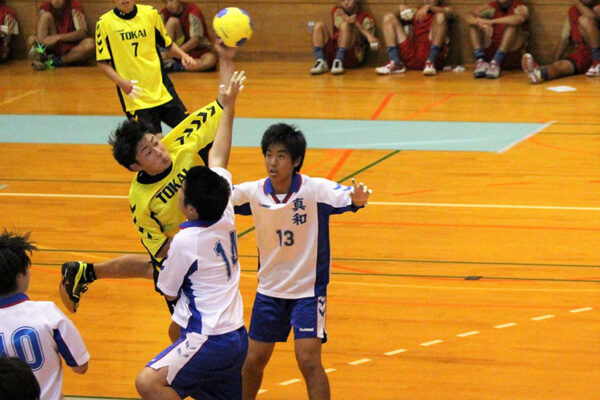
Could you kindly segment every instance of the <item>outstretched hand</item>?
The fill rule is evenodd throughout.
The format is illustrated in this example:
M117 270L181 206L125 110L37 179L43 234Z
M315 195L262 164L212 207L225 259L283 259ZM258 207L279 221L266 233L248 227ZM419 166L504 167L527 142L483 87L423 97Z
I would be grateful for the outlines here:
M215 41L213 46L219 57L219 59L228 59L232 60L234 57L236 52L236 48L234 47L229 47L225 45L221 38L217 37Z
M220 85L218 99L221 104L224 108L229 106L233 106L239 93L244 87L244 82L246 78L244 71L239 72L235 71L232 76L227 87L224 85Z
M352 188L353 186L352 192L350 196L352 200L352 205L357 207L361 207L366 205L369 197L372 192L373 191L361 182L358 185L353 177L352 179Z

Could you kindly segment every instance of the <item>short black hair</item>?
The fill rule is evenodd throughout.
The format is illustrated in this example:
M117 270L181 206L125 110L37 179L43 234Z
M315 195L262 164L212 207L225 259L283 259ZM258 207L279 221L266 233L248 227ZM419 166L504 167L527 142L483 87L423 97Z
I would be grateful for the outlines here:
M227 180L208 168L203 166L195 166L190 169L185 178L184 193L184 205L190 205L194 207L198 214L198 219L203 220L217 220L221 218L229 200L231 190L230 185Z
M0 237L0 296L5 296L17 290L17 274L25 274L31 263L28 253L31 254L32 251L37 249L29 240L30 232L22 235L9 232L4 228Z
M124 120L118 127L109 137L108 143L113 147L113 156L117 162L129 170L132 164L136 163L136 153L138 144L144 137L148 133L154 134L152 128L146 123L142 121Z
M33 372L27 363L16 357L12 357L0 356L0 375L3 379L0 379L0 400L12 400L16 399L23 400L39 400L40 396L40 386Z
M283 123L272 124L264 133L261 142L262 153L265 155L269 146L273 144L282 144L290 155L293 162L299 161L298 166L294 168L294 172L299 173L302 166L306 151L306 140L302 132L294 126Z

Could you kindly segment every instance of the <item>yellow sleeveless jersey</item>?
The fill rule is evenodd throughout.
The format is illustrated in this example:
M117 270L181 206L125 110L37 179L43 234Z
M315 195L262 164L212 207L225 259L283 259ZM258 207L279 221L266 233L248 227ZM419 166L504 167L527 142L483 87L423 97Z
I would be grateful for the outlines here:
M117 73L123 78L129 80L138 80L137 84L142 90L141 96L133 100L118 88L119 95L126 111L132 111L155 107L170 101L172 97L163 83L163 73L160 62L160 56L157 49L157 43L165 47L171 46L172 42L166 31L164 24L158 12L154 7L146 5L136 5L132 12L124 14L115 9L106 13L99 18L96 25L96 61L109 61Z
M216 101L193 113L172 130L162 141L170 155L172 160L171 167L159 175L151 176L142 172L138 173L132 183L129 194L130 207L134 223L144 245L148 251L154 258L166 241L177 233L179 229L179 225L185 221L185 217L178 208L178 192L190 168L204 164L198 153L205 147L213 142L222 114L222 106Z

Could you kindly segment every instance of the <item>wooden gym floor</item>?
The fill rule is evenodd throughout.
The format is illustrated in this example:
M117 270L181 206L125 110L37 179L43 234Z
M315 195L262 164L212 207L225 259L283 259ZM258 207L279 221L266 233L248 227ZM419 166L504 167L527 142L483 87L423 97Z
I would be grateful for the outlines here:
M538 133L503 152L321 149L311 143L302 172L346 183L352 176L373 188L372 203L354 215L333 216L331 223L333 267L329 289L327 321L329 340L322 351L335 399L478 399L591 399L600 396L600 129L600 80L577 76L537 86L530 85L520 71L505 72L500 80L472 80L471 70L425 78L417 70L400 76L377 77L369 67L340 76L309 77L310 62L239 62L249 77L237 104L237 117L350 119L369 120L535 123L548 124ZM57 290L62 262L73 260L99 261L127 253L143 251L131 223L126 197L132 175L113 161L108 145L0 143L0 220L3 227L31 232L40 250L33 255L31 299L55 301L62 308ZM167 344L169 316L162 300L146 280L96 281L85 294L78 313L69 315L83 334L92 357L89 371L84 377L65 371L64 393L69 396L137 398L133 382L138 371ZM23 60L0 67L0 114L122 115L112 84L95 68L68 68L36 73ZM260 399L305 399L306 394L290 343L278 345L266 372ZM251 218L237 218L245 316L248 322L256 286L256 250ZM177 91L191 112L215 98L217 73L172 75ZM260 149L234 147L230 166L235 182L261 178L264 174ZM571 86L578 90L559 94L547 89L554 86ZM32 115L31 130L39 129Z

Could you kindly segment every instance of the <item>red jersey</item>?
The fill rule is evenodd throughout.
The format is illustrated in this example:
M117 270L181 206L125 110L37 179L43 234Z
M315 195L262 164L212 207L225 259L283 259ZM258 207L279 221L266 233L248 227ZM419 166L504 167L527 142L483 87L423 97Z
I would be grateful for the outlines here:
M39 7L38 12L44 11L49 12L53 15L57 32L61 34L72 32L82 29L87 29L85 17L83 8L78 0L66 0L63 9L57 9L53 8L50 2L43 2Z
M429 34L431 27L435 14L430 10L421 21L417 21L413 16L413 37L415 41L425 40L429 40Z
M176 17L180 19L186 42L192 37L205 37L210 43L210 37L204 17L198 6L192 3L186 2L182 2L183 10L180 14L171 14L166 7L161 10L160 13L165 23L171 16Z
M13 9L6 5L0 3L0 25L7 27L8 34L14 35L18 35L19 31L15 13Z
M575 6L571 6L568 11L568 16L570 27L570 36L573 42L577 45L585 43L582 35L579 28L579 24L578 20L581 15L579 11Z
M348 16L344 10L341 6L334 6L331 12L332 23L333 27L333 31L332 38L337 41L339 37L339 27L342 22L342 15ZM356 14L356 24L360 24L368 31L374 34L375 28L375 22L374 17L365 11L359 10ZM358 40L368 45L366 38L362 35L358 35L362 38Z
M494 19L501 18L506 16L515 15L515 9L520 6L524 6L526 5L519 0L512 0L512 1L509 7L505 9L501 8L497 2L493 1L488 4L488 10L493 10L494 12L493 16L489 19ZM493 27L492 43L500 43L506 26L507 25L501 24L495 25ZM521 25L522 29L527 32L529 31L528 22Z

